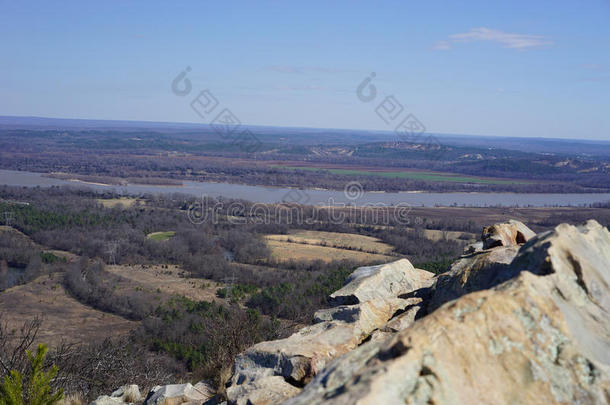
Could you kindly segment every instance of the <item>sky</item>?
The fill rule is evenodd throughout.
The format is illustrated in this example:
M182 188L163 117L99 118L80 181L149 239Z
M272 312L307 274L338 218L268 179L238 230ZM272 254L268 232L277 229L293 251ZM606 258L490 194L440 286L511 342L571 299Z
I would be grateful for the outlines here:
M492 2L488 1L186 1L176 2L140 1L0 1L0 115L209 123L225 107L243 124L299 127L392 130L410 115L430 133L610 140L610 0ZM202 107L201 91L215 99L212 112L198 115L190 104ZM190 86L179 76L183 71Z

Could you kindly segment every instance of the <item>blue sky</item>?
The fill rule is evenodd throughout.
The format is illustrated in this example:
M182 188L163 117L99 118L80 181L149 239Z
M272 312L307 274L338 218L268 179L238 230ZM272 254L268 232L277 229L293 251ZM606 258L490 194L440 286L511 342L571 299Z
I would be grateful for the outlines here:
M393 130L374 113L378 103L391 94L431 132L510 136L533 136L596 139L610 139L610 0L584 1L513 1L509 2L391 1L273 1L239 2L185 1L177 3L145 1L61 1L1 1L0 26L0 115L27 115L51 117L191 122L204 122L188 105L201 89L209 89L224 107L228 107L243 123L261 125ZM189 65L192 94L178 98L170 89L173 78ZM365 104L356 97L356 88L372 71L378 98Z

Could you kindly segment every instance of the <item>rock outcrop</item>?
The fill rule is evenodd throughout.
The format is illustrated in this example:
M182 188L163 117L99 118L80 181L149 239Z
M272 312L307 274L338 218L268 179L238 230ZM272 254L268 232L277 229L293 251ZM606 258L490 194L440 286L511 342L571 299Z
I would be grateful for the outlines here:
M185 384L173 384L161 386L155 386L148 394L144 401L144 405L217 405L215 389L211 383L207 381L202 381L194 385L189 383ZM99 397L94 401L89 405L113 405L142 404L142 398L138 385L125 385L116 390L109 396L105 395Z
M418 289L431 284L434 275L429 272L415 269L411 263L406 259L402 259L395 262L376 266L361 267L354 271L348 278L344 287L330 295L330 302L337 305L351 305L371 301L395 297Z
M146 405L182 405L180 404L200 405L213 398L215 394L211 385L205 382L200 382L193 386L191 383L183 384L176 384L154 387L149 393L144 403Z
M522 244L526 242L530 239L535 236L534 232L521 222L513 220L509 220L508 222L500 223L484 228L482 235L483 249L488 249L500 246L512 246Z
M427 306L428 311L432 311L446 302L460 297L465 294L489 288L516 276L510 265L518 253L520 246L500 246L495 248L473 253L462 257L452 264L448 271L438 276L433 286Z
M229 405L392 404L610 404L610 232L593 220L579 226L563 225L535 236L523 223L511 221L486 228L479 244L473 246L444 273L437 276L414 268L406 259L384 265L358 268L349 278L345 286L330 296L332 307L315 312L315 323L284 339L257 344L235 358L233 375L226 389ZM186 384L155 387L147 396L145 405L209 405L218 403L213 387L203 382L194 385ZM138 386L125 386L108 396L97 398L95 405L112 405L132 402L139 398Z
M327 365L329 361L354 349L375 330L383 326L396 314L406 310L420 302L413 298L400 298L399 296L432 285L433 274L413 267L409 261L403 259L389 264L359 268L349 278L346 286L331 296L331 301L335 306L329 309L319 311L315 314L316 324L307 327L285 339L259 343L238 356L235 361L234 372L230 385L227 389L227 395L231 403L239 404L243 403L258 404L276 403L295 394Z
M227 390L229 404L413 404L510 404L541 403L608 404L610 397L610 232L593 220L581 226L561 225L551 231L536 235L521 223L511 221L486 228L483 234L483 244L458 260L447 272L435 277L402 261L356 270L343 288L330 296L335 307L315 313L316 323L283 340L257 344L236 358L233 377Z
M464 256L451 265L449 271L438 276L435 282L432 295L427 307L428 311L432 311L444 303L471 292L489 288L499 284L516 276L521 271L512 269L510 265L523 244L535 236L534 232L521 222L511 220L505 223L496 224L484 229L482 235L483 241L471 246Z
M95 401L91 402L90 405L123 405L136 403L141 401L142 399L138 385L124 385L116 390L109 396L106 395L98 397Z

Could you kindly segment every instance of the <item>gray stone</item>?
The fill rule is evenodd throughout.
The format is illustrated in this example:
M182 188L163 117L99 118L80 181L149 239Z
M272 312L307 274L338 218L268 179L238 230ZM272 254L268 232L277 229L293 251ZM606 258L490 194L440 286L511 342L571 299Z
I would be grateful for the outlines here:
M119 398L124 402L137 402L142 400L142 398L138 385L125 385L114 391L110 397Z
M530 239L536 235L533 231L520 221L510 220L508 222L500 223L484 228L482 235L483 249L488 249L499 246L512 246L526 243Z
M336 305L351 305L373 300L394 297L404 294L429 286L432 282L434 274L424 270L415 269L411 263L406 259L402 259L391 263L375 266L361 267L355 270L349 277L345 286L339 290L330 295L331 302Z
M202 403L212 398L214 396L206 389L199 389L188 383L185 384L174 384L162 386L157 386L153 388L146 399L145 405L179 405L191 401L197 401Z
M119 398L104 395L99 397L95 400L89 403L89 405L126 405L126 403Z

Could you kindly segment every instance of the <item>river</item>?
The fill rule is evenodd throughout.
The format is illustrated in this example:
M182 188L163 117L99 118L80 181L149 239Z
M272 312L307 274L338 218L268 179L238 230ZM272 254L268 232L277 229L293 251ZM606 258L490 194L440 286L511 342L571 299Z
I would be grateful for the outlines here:
M36 187L67 186L84 187L100 191L114 191L124 195L131 195L181 193L193 196L221 197L242 199L262 203L293 202L312 205L337 205L350 204L358 206L367 205L391 205L404 204L427 207L442 206L464 206L475 207L498 206L542 207L563 206L582 206L610 201L610 193L562 194L526 193L477 193L457 192L445 193L423 192L400 192L396 193L374 192L361 192L356 186L349 194L341 191L310 189L304 190L223 183L184 181L182 186L164 186L131 184L124 186L118 186L84 183L76 181L48 178L39 173L20 171L0 170L0 184L17 186Z

